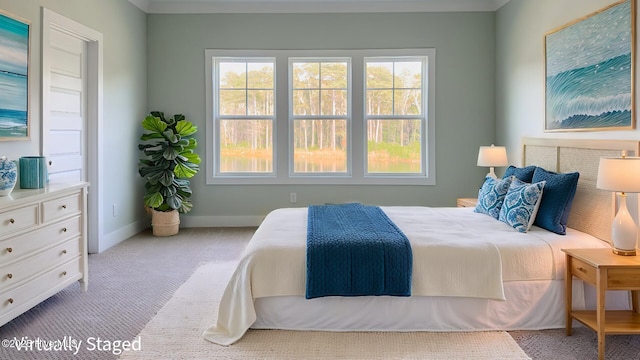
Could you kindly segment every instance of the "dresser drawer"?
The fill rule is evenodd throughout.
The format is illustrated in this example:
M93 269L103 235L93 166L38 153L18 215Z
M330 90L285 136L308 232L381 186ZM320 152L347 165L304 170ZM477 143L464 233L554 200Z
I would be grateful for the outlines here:
M597 276L596 270L593 266L586 263L576 258L572 258L571 263L571 273L581 279L591 284L595 285Z
M66 197L44 201L42 204L43 214L43 222L46 222L67 216L80 213L82 206L82 198L80 193Z
M79 237L65 242L56 246L33 255L21 261L12 263L4 266L0 266L0 293L6 289L22 282L39 273L51 268L53 268L70 260L79 257L82 250Z
M21 208L0 213L0 236L8 234L31 227L38 225L38 204L27 206Z
M0 325L4 315L13 312L21 313L60 290L66 284L68 285L82 277L81 272L81 262L79 257L69 262L59 266L18 287L7 292L3 292L0 296Z
M78 237L81 233L81 216L76 217L43 227L35 231L20 235L0 242L0 264L6 263L23 257L48 246L72 237Z

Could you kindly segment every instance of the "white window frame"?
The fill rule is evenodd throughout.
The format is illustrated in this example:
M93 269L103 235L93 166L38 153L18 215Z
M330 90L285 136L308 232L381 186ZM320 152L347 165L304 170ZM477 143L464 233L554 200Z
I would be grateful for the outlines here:
M351 178L352 174L351 168L352 164L351 157L351 135L352 113L351 109L352 99L352 88L351 84L352 80L351 57L289 57L288 62L288 96L289 138L289 177L296 177L304 178L313 177L336 177ZM294 115L293 106L293 64L302 62L347 62L347 102L347 114L338 116L324 115L302 116L298 115ZM321 120L339 118L346 118L347 143L346 150L346 171L338 173L328 172L313 172L309 173L299 172L295 172L294 161L294 139L293 137L294 121L307 118Z
M212 116L214 124L214 143L220 144L220 133L216 130L220 128L220 122L222 119L237 120L246 120L250 119L265 120L271 120L273 123L272 130L272 171L268 172L221 172L220 166L220 160L221 154L218 148L215 149L214 164L214 169L215 177L222 178L229 178L234 179L240 177L274 177L277 162L277 158L275 152L275 145L277 141L276 122L277 124L277 113L275 107L272 115L221 115L215 109L219 108L219 104L218 87L212 87L213 92L212 97L213 107ZM213 59L214 63L212 68L215 72L213 76L213 84L218 84L217 80L219 77L219 70L215 65L221 62L232 62L247 63L256 62L263 63L272 62L274 66L274 93L276 90L276 59L269 57L228 57L220 56ZM274 94L275 103L277 103L277 94Z
M436 185L435 144L435 85L436 51L432 47L422 49L369 49L347 50L247 50L205 49L206 141L205 167L207 184L307 184L368 185ZM276 58L275 72L276 76L275 107L276 121L274 125L274 174L266 176L262 174L247 176L215 176L215 160L218 156L215 148L216 129L213 121L214 107L214 83L213 57L251 57ZM328 174L321 176L303 176L299 173L292 177L290 173L289 149L291 140L289 114L289 59L298 57L327 58L351 58L351 73L350 110L351 120L347 142L349 150L348 156L351 167L350 176ZM366 174L366 124L364 120L365 103L364 59L375 57L406 57L427 56L428 66L423 78L425 78L423 110L426 123L422 129L422 158L424 174Z
M364 82L363 98L366 98L367 85L366 82L366 69L367 61L376 62L420 61L422 64L421 96L422 110L419 115L398 115L394 114L384 115L366 115L366 103L363 112L363 119L365 132L367 131L368 123L371 120L381 119L386 120L403 120L420 119L421 127L420 155L421 161L419 173L396 173L368 172L368 150L366 141L365 143L365 155L364 159L365 177L374 177L395 178L400 177L405 178L425 178L427 170L425 164L425 159L426 153L425 148L427 145L426 137L422 135L424 131L427 131L427 124L428 109L425 109L425 104L428 104L428 93L427 80L424 75L427 73L429 66L429 58L426 56L375 56L373 57L364 57L364 69L365 75L363 76ZM395 109L395 103L392 103L392 109ZM395 92L395 84L391 91Z

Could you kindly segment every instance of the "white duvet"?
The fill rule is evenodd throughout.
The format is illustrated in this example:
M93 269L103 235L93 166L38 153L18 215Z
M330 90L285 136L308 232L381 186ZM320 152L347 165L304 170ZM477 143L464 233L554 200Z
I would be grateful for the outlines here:
M519 233L509 226L487 215L475 213L472 208L381 207L389 217L405 234L411 242L413 257L412 296L448 296L504 300L503 281L554 280L564 278L564 255L560 248L585 247L586 240L589 247L608 246L603 242L575 231L563 237L534 226L527 234ZM228 345L240 339L257 318L253 299L276 296L304 296L306 271L306 240L307 208L286 208L272 211L257 230L244 252L239 263L226 288L219 307L217 322L203 333L205 339L223 345Z

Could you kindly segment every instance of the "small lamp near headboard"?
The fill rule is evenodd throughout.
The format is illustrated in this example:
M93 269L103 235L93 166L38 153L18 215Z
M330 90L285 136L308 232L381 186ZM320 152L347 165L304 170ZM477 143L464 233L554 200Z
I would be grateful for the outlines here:
M638 232L637 226L628 211L626 203L626 193L640 193L640 157L623 157L618 158L608 158L604 157L600 159L596 187L600 189L616 192L620 192L619 199L619 208L612 225L612 233L613 253L620 255L636 255L636 251Z
M489 167L491 169L487 175L491 177L496 178L494 167L507 166L508 164L506 149L504 146L496 146L492 144L491 146L481 146L479 150L477 162L477 166Z

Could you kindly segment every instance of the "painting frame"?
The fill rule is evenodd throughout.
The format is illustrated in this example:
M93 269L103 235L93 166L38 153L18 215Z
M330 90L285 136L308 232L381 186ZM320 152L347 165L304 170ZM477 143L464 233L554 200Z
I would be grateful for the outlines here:
M635 94L635 68L636 50L635 37L636 21L635 17L636 0L620 0L608 6L546 33L544 37L545 69L545 107L544 132L551 132L621 130L631 130L636 128Z
M31 22L25 19L0 9L0 48L0 141L9 141L28 140L30 136L30 90L29 84L30 76L30 64Z

